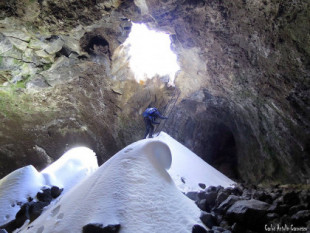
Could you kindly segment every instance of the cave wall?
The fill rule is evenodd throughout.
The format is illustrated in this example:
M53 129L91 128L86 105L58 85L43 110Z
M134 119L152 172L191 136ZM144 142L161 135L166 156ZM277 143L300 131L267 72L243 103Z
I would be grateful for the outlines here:
M277 0L253 1L246 0L228 1L183 0L95 1L41 1L11 0L0 4L0 43L1 55L0 64L1 124L0 145L2 176L17 167L32 163L38 167L43 167L69 148L78 144L85 144L95 150L101 163L124 146L142 137L144 128L140 113L150 104L155 105L170 118L160 127L230 177L248 182L261 183L279 182L283 183L306 182L310 178L309 119L309 56L310 50L309 31L310 3L301 0L292 2ZM122 45L130 30L130 20L147 24L151 28L169 33L181 68L175 79L175 87L170 87L158 77L143 84L136 83L128 66L127 48Z

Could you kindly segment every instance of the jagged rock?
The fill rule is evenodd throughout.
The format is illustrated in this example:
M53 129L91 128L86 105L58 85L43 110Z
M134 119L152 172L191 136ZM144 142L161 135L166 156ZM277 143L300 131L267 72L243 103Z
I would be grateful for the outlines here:
M253 198L257 200L265 202L269 204L272 204L273 199L272 199L271 195L268 194L263 191L257 191L253 194Z
M200 183L198 184L200 188L205 189L206 187L206 185L202 183Z
M35 220L36 218L40 216L44 208L45 207L49 205L51 203L49 202L45 202L39 201L37 202L29 202L31 203L29 207L29 218L31 222Z
M236 222L244 224L251 229L257 229L259 230L262 226L266 219L265 218L267 213L270 206L269 204L253 199L249 200L241 200L236 202L227 210L226 217L230 222Z
M44 202L49 202L49 203L51 202L53 198L51 194L51 190L52 189L49 188L41 190L41 192L38 192L36 196L39 201Z
M203 211L202 210L200 217L201 220L205 225L206 226L211 229L213 226L217 225L217 222L215 216L210 213Z
M226 189L231 189L231 194L238 196L242 195L243 194L243 190L240 186L236 186L232 188L228 188Z
M207 230L205 229L201 226L196 224L197 225L194 225L192 229L192 233L207 233Z
M224 201L228 198L229 194L226 192L222 190L218 192L215 204L217 205L215 206L218 206Z
M231 225L228 221L224 220L222 220L219 225L221 227L227 230L231 230Z
M275 213L268 213L266 216L267 220L270 221L271 221L279 217L279 215Z
M209 186L206 191L208 193L213 192L217 192L218 188L214 186Z
M197 201L198 199L198 192L190 191L191 192L187 192L185 195L189 198L194 201Z
M221 213L225 212L236 202L240 200L240 197L234 195L230 195L228 198L217 207L216 211Z
M310 210L302 210L300 211L299 211L291 217L293 223L297 225L304 225L309 219L310 221Z
M218 226L213 226L212 229L214 232L222 232L227 231L223 228Z
M198 207L203 211L207 211L206 200L204 199L200 200L198 200L195 202Z
M85 225L83 228L82 233L116 233L120 231L121 225L120 224L112 225L103 226L103 224L97 223L92 223Z
M206 199L207 195L207 192L205 191L199 191L197 195L198 199L201 200Z
M296 213L301 210L307 210L307 206L306 206L302 204L294 206L293 206L289 208L289 213L288 211L289 215L292 215Z
M252 198L252 190L246 189L243 191L242 197L245 199L249 199L248 200Z
M37 77L38 78L35 78L26 83L26 88L29 89L34 90L44 88L50 87L49 86L45 80L41 78Z
M205 199L206 203L206 207L207 211L210 211L215 206L215 202L217 197L217 192L209 192L208 194L207 192Z
M62 193L63 189L64 188L60 189L60 188L56 186L52 186L51 190L51 194L52 198L57 198Z

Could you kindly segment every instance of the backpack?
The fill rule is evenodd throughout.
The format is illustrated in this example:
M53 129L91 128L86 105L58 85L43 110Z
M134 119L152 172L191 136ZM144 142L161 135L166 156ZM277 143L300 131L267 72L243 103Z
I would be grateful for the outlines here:
M143 117L147 117L152 115L153 114L157 111L157 108L148 108L143 112L142 116L143 114Z

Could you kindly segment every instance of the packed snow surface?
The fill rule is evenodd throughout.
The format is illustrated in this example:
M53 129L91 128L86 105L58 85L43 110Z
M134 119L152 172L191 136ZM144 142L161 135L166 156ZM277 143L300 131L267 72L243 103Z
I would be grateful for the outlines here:
M172 164L170 170L168 171L178 188L185 192L190 191L198 191L202 189L197 184L202 183L208 186L216 186L220 185L225 188L230 186L236 183L230 179L226 176L214 168L204 161L198 156L187 148L167 134L163 132L161 132L158 137L155 138L155 140L159 140L165 142L169 147L171 151L172 155ZM185 183L182 182L181 178L182 178Z
M98 167L95 153L91 150L85 147L76 147L78 148L71 149L60 158L40 173L31 165L16 170L0 180L0 226L14 219L16 214L20 209L21 205L26 202L28 197L34 198L39 191L44 187L53 186L53 185L64 188L64 194L80 181L94 172Z
M64 193L69 190L83 179L93 173L98 167L97 159L93 151L85 147L77 147L70 150L63 155L56 161L49 166L41 172L45 179L47 185L53 186L57 186L64 189Z
M138 232L143 233L156 233L171 232L186 233L190 232L194 224L201 223L199 219L200 211L193 201L189 199L178 190L166 169L170 168L172 160L171 152L169 146L164 142L154 139L150 140L149 139L139 141L128 146L119 152L104 164L93 174L63 196L61 200L49 209L30 225L30 228L25 227L21 232L48 233L71 233L82 232L82 227L90 223L99 223L104 225L115 224L121 224L120 233L126 233Z

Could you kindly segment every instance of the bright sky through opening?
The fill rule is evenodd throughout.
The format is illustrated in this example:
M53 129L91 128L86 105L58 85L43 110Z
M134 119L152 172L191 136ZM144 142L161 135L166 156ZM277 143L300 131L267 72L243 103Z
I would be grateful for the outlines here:
M170 48L171 42L168 34L158 32L150 30L143 24L133 24L129 36L125 43L130 46L129 48L130 62L130 66L134 73L137 81L138 82L153 78L157 74L160 76L164 76L169 75L169 83L173 85L174 81L175 73L180 69L177 63L177 56L172 52Z

